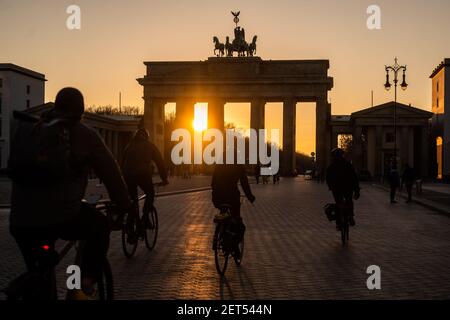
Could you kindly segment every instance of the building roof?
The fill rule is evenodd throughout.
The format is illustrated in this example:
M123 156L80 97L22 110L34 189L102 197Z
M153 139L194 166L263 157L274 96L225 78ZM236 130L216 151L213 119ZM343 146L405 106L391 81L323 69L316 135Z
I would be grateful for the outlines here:
M45 78L45 75L37 72L14 64L8 63L0 63L0 71L9 71L18 73L38 80L47 81Z
M445 67L449 67L450 65L450 58L445 58L434 70L430 76L430 78L433 78L439 71Z
M89 125L93 127L100 128L104 128L119 131L132 131L136 130L139 123L141 119L141 116L115 115L105 115L85 112L83 116L84 122ZM40 115L46 111L54 107L54 102L49 102L42 105L36 106L25 110L25 112L35 115Z
M349 115L332 115L331 118L332 121L341 122L346 122L350 121L351 116Z
M392 101L372 107L366 108L352 113L351 116L352 118L366 115L386 109L394 108L395 102ZM402 110L415 114L419 116L424 116L430 118L432 117L433 113L427 111L419 108L414 107L410 105L407 105L397 102L397 110Z

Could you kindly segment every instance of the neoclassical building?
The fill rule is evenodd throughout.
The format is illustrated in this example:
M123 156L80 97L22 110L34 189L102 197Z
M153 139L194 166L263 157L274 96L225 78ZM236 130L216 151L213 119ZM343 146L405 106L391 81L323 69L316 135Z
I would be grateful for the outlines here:
M328 76L329 60L263 60L258 57L212 57L205 61L175 62L145 62L146 70L145 76L137 80L143 87L145 104L144 123L159 148L163 148L164 128L164 106L169 102L176 102L176 127L191 130L194 117L194 105L198 102L208 103L208 124L210 128L224 129L224 105L228 102L251 102L251 129L264 129L264 107L267 102L283 102L283 142L284 156L281 167L285 176L295 173L295 162L296 102L316 102L316 160L321 167L325 167L329 161L329 152L331 144L330 135L331 106L328 100L328 92L333 86L333 78Z
M353 138L350 157L358 172L368 172L375 180L380 180L387 174L390 162L394 155L394 130L393 121L395 102L389 102L384 104L365 109L343 116L336 115L331 117L332 147L338 146L341 135L349 135ZM406 163L415 168L417 175L425 178L430 176L430 155L432 151L430 136L430 130L429 119L433 116L430 112L414 107L397 103L397 161L401 171Z
M90 127L96 130L102 138L116 159L120 162L123 157L123 153L126 146L129 142L134 132L139 126L141 120L141 116L115 115L105 115L85 112L83 116L83 122ZM54 103L50 102L45 104L34 107L27 110L28 113L39 116L54 107Z
M430 77L432 81L432 110L433 114L432 123L432 144L435 149L432 155L433 159L433 163L436 163L433 174L440 179L450 180L450 84L450 58L445 59L435 68Z

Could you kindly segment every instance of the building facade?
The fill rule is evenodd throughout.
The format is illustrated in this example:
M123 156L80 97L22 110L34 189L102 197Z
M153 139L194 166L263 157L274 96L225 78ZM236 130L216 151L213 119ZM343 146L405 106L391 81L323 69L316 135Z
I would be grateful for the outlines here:
M14 110L22 111L44 103L45 93L45 75L13 64L6 64L2 63L0 66L0 169L6 167L9 154L10 146L11 118Z
M441 64L434 70L430 77L432 80L432 111L433 115L432 122L432 135L434 151L433 153L434 175L439 179L450 180L450 59L448 58L443 60Z
M391 102L362 110L353 113L349 116L332 116L331 126L332 136L332 146L337 147L340 143L343 136L350 136L351 143L349 156L359 174L367 175L376 180L382 180L387 174L390 167L390 163L394 156L395 135L393 122L395 103ZM397 148L396 152L397 162L401 171L406 163L415 168L416 174L423 178L430 177L430 161L429 157L431 153L430 142L430 132L429 119L433 116L430 112L417 108L399 103L398 102L396 107L397 121Z
M194 117L194 105L198 102L208 102L208 128L224 129L224 105L228 102L250 102L251 106L250 128L258 130L264 128L264 107L267 102L283 102L283 148L284 157L281 166L283 174L290 176L295 173L295 162L296 102L316 102L316 162L324 169L329 161L330 139L329 122L331 118L331 105L328 101L328 91L333 88L333 78L328 76L329 60L263 60L258 57L212 57L205 61L193 62L146 62L146 75L137 81L143 86L145 107L144 122L157 146L162 150L164 126L164 105L169 102L176 102L176 127L191 130Z
M141 123L141 116L115 115L106 115L85 112L82 119L83 123L96 130L119 163L122 161L126 145L128 144L131 138ZM47 103L42 105L31 108L26 112L38 116L54 107L54 103Z

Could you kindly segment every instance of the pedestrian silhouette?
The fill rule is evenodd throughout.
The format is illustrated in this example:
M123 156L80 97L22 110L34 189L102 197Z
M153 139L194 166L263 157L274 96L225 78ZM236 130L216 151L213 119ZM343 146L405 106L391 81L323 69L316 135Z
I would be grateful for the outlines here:
M415 173L413 168L411 168L409 164L405 164L404 166L404 170L402 176L401 182L401 186L405 185L408 196L406 203L407 202L408 203L412 201L412 188L415 182Z
M256 183L259 184L259 183L261 168L260 164L259 163L254 166L254 176L255 174Z
M400 178L396 162L397 161L393 160L391 166L391 168L389 172L388 179L390 186L390 202L395 205L396 201L395 198L397 189L400 185Z

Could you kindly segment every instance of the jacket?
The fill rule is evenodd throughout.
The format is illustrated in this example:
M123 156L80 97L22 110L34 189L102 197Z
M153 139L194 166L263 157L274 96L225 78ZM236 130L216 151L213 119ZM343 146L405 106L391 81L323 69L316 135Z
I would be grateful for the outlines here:
M75 121L69 128L70 139L71 163L75 169L73 175L56 182L39 186L13 182L12 187L10 221L11 226L24 227L49 227L70 221L80 212L81 204L87 185L89 173L92 169L104 183L113 202L117 204L122 211L129 210L131 204L125 183L118 165L113 156L100 137L96 132L79 121ZM22 121L17 128L18 133L24 126L33 125Z

